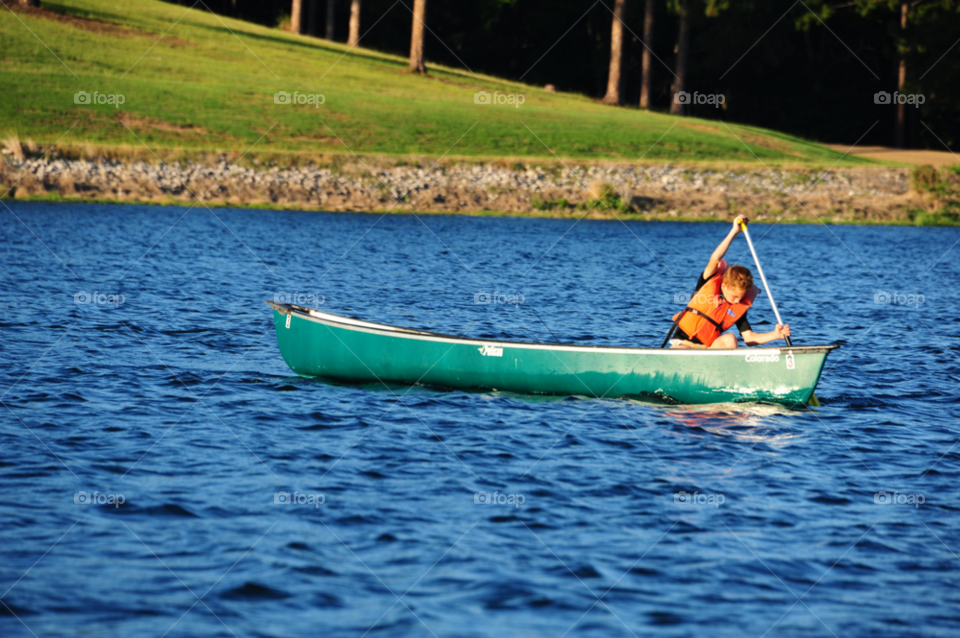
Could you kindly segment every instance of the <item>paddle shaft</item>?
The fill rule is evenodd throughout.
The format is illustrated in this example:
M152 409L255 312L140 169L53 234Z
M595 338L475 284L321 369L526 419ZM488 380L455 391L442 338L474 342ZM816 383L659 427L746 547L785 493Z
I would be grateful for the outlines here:
M681 318L686 309L681 312L681 316L674 322L666 338L660 347L661 349L665 348L675 333Z
M757 268L777 321L778 325L784 325L778 310L771 290L759 261L758 257L753 244L746 224L741 221L740 224ZM784 337L785 341L788 347L793 347L789 337Z

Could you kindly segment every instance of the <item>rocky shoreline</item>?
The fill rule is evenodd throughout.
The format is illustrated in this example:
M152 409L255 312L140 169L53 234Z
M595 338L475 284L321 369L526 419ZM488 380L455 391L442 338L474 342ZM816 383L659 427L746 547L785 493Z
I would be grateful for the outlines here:
M837 223L910 223L910 210L931 210L932 203L911 188L910 168L872 167L822 170L811 168L724 168L661 164L534 164L451 161L432 167L430 160L367 159L308 166L261 166L256 159L242 166L222 160L208 164L183 162L165 164L136 161L26 158L8 157L0 163L1 192L18 199L53 198L169 204L245 205L333 211L376 211L458 213L495 213L561 217L681 219L726 219L745 213L756 219L814 220Z

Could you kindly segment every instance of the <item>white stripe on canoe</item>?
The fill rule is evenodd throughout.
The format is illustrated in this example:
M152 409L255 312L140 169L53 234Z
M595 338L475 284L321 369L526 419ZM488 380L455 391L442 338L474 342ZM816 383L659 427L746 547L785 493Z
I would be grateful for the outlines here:
M742 356L746 354L769 355L781 354L791 348L756 348L728 350L694 349L660 349L618 348L599 346L587 346L540 344L529 344L520 342L485 340L481 341L466 339L439 337L434 334L363 321L311 310L306 315L302 311L292 310L293 315L315 322L336 327L351 326L361 332L373 334L388 332L395 337L443 343L486 346L491 345L507 348L520 348L524 349L575 352L600 352L614 354L648 354L678 356ZM799 352L794 356L800 356L805 353Z

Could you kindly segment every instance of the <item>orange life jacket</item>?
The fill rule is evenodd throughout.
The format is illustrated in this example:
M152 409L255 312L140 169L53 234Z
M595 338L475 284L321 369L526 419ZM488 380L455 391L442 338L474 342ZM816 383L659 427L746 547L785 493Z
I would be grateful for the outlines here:
M707 280L690 301L686 309L673 317L675 322L679 316L678 327L692 339L697 338L704 345L709 347L722 333L734 325L750 308L759 291L754 285L739 303L734 304L727 301L722 294L722 277L728 266L725 261L721 261L716 273Z

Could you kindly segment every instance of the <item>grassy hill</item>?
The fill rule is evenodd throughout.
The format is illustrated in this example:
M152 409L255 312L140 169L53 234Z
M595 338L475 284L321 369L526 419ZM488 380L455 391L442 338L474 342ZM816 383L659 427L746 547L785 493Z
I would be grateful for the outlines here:
M143 154L143 144L163 156L217 151L319 155L344 153L472 158L518 158L604 160L752 163L832 165L842 154L817 144L763 129L688 118L601 105L580 95L549 93L540 88L431 65L427 78L407 73L405 59L259 26L153 0L44 0L42 11L0 10L0 134L14 133L47 145L60 139L59 148L105 148ZM520 107L474 103L475 92L522 94L525 102ZM275 92L323 94L324 105L275 104ZM74 94L123 94L123 105L76 104ZM383 19L409 21L409 13L397 11ZM848 156L840 165L872 163ZM440 43L428 39L428 51Z

